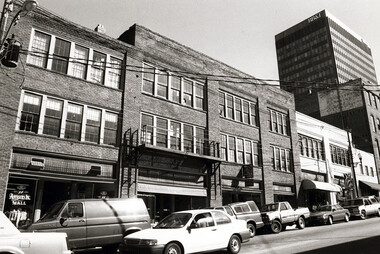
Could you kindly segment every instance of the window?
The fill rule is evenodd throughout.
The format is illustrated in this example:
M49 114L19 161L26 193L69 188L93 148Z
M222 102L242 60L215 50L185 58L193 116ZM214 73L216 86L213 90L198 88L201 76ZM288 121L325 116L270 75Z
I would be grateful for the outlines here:
M270 109L269 112L270 119L269 120L269 130L280 134L286 135L290 134L288 132L288 117L287 115Z
M233 112L233 97L231 95L227 95L227 113L226 117L230 119L234 119Z
M162 147L167 147L168 133L168 122L166 119L158 118L157 116L156 121L157 121L156 126L157 126L156 131L156 145Z
M87 108L87 114L86 119L87 117L86 127L85 140L91 142L99 143L100 135L101 111L97 109L89 108Z
M237 138L237 162L240 163L244 163L244 144L243 139Z
M142 136L142 140L144 143L153 145L153 116L151 116L143 114L142 116L141 125L142 134L140 135Z
M173 121L171 121L170 124L170 148L176 150L181 150L181 124Z
M44 68L46 68L49 51L51 36L37 31L35 31L32 43L31 49L32 51L29 57L28 62L31 64Z
M108 77L108 83L107 81L106 85L113 88L119 88L120 84L121 75L122 61L118 59L111 57L110 60L110 67Z
M249 102L245 101L243 101L243 122L247 124L250 124L249 117Z
M368 166L365 166L365 173L368 177L369 175L369 173Z
M68 103L67 115L66 122L65 134L65 138L70 139L77 140L81 140L81 132L83 113L83 107L81 106L70 103Z
M206 134L207 136L206 130L202 128L196 127L196 153L199 154L207 154L205 153L206 143Z
M180 103L181 85L181 79L180 77L172 76L171 79L171 99L173 102Z
M24 97L23 101L23 105L21 115L20 126L20 130L22 130L37 133L38 131L38 127L40 115L41 100L41 96L39 96L31 94L25 94Z
M111 145L116 146L117 134L118 115L113 113L107 112L105 114L105 120L104 135L104 139L103 143Z
M293 169L291 157L291 152L289 149L285 149L277 147L271 146L272 153L271 156L273 169L275 170L287 172L293 172Z
M219 92L219 115L223 117L226 117L225 104L225 94L221 92Z
M259 143L253 142L252 141L253 155L253 164L254 166L258 166L261 165L260 160Z
M184 84L183 99L183 104L188 105L186 106L191 106L193 105L192 101L193 93L193 84L192 82L188 80L184 80Z
M236 148L235 137L233 137L229 136L228 138L229 144L228 142L229 152L229 156L228 160L231 161L236 162Z
M193 136L194 138L193 131L193 127L188 125L184 125L184 151L189 152L193 152Z
M221 153L221 159L226 160L227 160L227 136L225 135L221 135L220 151Z
M90 76L90 81L101 84L105 83L104 82L105 67L106 59L106 55L95 51L94 50L93 55L92 66Z
M204 108L204 86L201 84L195 82L195 107L203 110Z
M168 95L168 73L159 71L157 73L157 96L162 97L167 99Z
M44 134L50 135L58 137L60 136L61 123L62 111L62 101L57 100L49 98L48 97L46 104L46 109L44 122L43 133Z
M83 47L75 44L74 59L72 66L72 75L75 77L79 78L86 79L87 69L88 61L89 49Z
M213 214L217 225L227 224L231 223L231 219L226 215L220 212L216 211L212 211L211 213Z
M58 38L56 38L54 51L52 63L52 70L62 73L66 74L67 72L69 59L70 49L70 42L68 42Z
M251 141L245 140L245 164L252 164L252 150Z
M241 122L242 122L242 103L240 99L236 98L235 99L235 120Z
M143 81L143 85L142 89L143 91L152 95L154 94L154 86L155 70L153 66L150 66L146 64L144 64Z
M375 176L373 167L370 167L371 175L373 178Z
M333 163L346 166L350 166L351 164L350 159L348 155L348 149L341 148L334 145L330 145L330 150L332 163Z

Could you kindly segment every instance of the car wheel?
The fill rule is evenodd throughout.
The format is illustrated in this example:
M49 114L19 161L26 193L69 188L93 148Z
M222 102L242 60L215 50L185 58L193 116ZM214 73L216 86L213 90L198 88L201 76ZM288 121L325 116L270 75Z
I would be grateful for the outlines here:
M378 209L377 214L378 217L380 217L380 209Z
M174 243L170 243L165 247L164 254L182 254L182 250L181 249L178 245L179 244Z
M304 229L305 227L305 221L303 217L299 217L297 221L297 227L300 229Z
M364 211L361 211L360 218L363 220L367 219L366 218L366 211L362 210Z
M333 223L333 219L332 216L329 216L327 220L327 224L330 225L334 224Z
M248 223L247 226L248 230L249 228L250 233L250 237L253 238L256 234L256 228L254 224L250 223Z
M273 221L273 222L270 227L273 234L274 233L276 234L281 232L282 230L282 223L281 225L280 221L277 220Z
M345 220L345 222L349 222L349 215L347 214L345 214L344 222Z
M236 254L240 252L241 246L241 242L240 238L236 235L232 235L230 239L228 245L227 250L229 254Z

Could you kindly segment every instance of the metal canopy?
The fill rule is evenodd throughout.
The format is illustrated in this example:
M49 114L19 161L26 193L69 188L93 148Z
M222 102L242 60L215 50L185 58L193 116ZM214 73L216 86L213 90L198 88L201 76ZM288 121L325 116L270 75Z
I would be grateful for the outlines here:
M342 189L339 185L332 183L322 182L305 179L302 182L303 189L307 190L314 189L326 191L335 192L341 192L342 190Z
M380 191L380 184L370 182L364 181L360 181L362 180L358 181L366 185L372 189L375 190Z

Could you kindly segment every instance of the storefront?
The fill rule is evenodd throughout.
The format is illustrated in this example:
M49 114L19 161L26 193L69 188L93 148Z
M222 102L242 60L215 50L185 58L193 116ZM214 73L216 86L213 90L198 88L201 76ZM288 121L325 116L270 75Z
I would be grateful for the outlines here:
M330 204L336 204L336 194L342 192L342 188L338 185L337 184L318 181L309 180L305 178L302 182L302 188L306 191L307 205L310 209L314 210L317 207L321 205Z

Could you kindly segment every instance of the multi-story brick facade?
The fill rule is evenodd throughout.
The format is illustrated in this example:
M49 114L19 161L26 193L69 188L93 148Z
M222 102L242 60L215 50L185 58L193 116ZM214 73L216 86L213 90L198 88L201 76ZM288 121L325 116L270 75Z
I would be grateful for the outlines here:
M251 76L138 25L134 25L117 39L82 27L40 8L22 19L12 32L24 44L18 68L1 71L2 94L1 129L2 140L1 155L1 206L4 211L20 210L27 211L30 220L36 219L55 201L68 198L128 197L139 196L145 199L153 218L160 218L175 210L213 206L234 201L253 199L259 204L285 199L296 205L301 178L293 96L287 92L257 81ZM17 203L15 197L24 198L26 202Z

